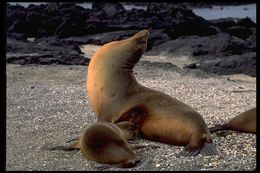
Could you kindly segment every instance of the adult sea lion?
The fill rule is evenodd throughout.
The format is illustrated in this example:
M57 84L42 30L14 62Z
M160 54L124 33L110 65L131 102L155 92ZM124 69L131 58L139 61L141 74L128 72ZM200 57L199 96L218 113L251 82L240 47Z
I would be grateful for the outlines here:
M60 146L54 147L50 150L71 150L80 149L81 153L86 159L95 161L99 163L105 164L109 164L110 166L126 168L124 167L132 167L141 160L139 156L137 156L135 152L131 149L127 141L128 140L134 137L138 130L138 126L130 122L121 122L114 124L107 122L100 122L102 121L92 124L76 142L69 146Z
M182 145L186 146L181 155L196 155L200 153L204 155L211 155L217 153L215 146L212 143L210 133L201 115L190 106L172 97L161 92L150 89L138 83L133 74L133 68L147 48L147 41L149 34L149 30L142 30L131 37L120 41L114 41L106 44L97 50L91 59L88 68L87 80L86 85L89 99L94 111L98 118L98 121L105 121L113 123L124 121L130 121L140 126L140 135L148 139L175 145Z
M215 132L223 130L231 130L239 132L250 133L256 133L256 108L252 108L252 109L246 111L236 116L230 120L226 123L217 125L215 127L209 128L210 132Z

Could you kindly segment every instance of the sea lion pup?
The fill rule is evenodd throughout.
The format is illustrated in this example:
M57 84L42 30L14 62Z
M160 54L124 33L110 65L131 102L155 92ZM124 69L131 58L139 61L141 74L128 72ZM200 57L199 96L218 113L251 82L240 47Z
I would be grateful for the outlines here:
M216 148L212 144L210 133L201 115L190 106L172 97L161 92L150 89L139 84L135 78L133 72L133 68L147 48L147 41L149 34L149 30L142 30L131 37L120 41L114 41L106 44L97 50L91 59L88 68L87 80L86 85L90 103L99 121L105 121L113 123L123 121L129 121L139 125L139 131L141 136L147 139L153 140L175 145L182 145L186 146L181 155L196 155L200 153L204 155L212 155L217 153Z
M81 153L86 159L95 161L99 163L105 164L109 164L109 166L119 167L123 168L135 166L141 159L136 154L130 147L127 141L135 136L137 132L138 128L134 123L124 121L126 122L121 122L114 124L106 122L98 122L94 124L87 128L83 135L73 144L69 146L58 146L51 149L52 150L71 150L80 149Z
M215 132L223 130L231 130L239 132L250 133L256 133L256 108L252 108L252 109L246 111L236 116L230 120L226 123L221 125L221 124L214 126L216 127L209 128L210 132Z

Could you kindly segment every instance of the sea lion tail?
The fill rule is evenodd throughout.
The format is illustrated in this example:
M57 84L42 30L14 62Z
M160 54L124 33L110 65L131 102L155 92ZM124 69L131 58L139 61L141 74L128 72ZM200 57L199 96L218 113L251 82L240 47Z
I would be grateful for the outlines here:
M200 153L201 154L205 156L207 156L216 155L218 152L216 148L212 143L204 142L204 146L201 148Z
M225 130L225 126L223 125L217 124L219 125L217 125L213 127L209 128L210 133L217 132L218 131Z

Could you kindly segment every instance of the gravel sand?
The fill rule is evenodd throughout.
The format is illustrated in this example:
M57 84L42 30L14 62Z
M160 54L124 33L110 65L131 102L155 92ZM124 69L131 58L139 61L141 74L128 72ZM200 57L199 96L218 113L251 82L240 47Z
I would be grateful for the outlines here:
M93 123L97 120L89 104L85 88L85 84L87 67L83 66L75 66L49 65L43 66L6 64L7 76L7 91L6 102L7 106L6 125L6 170L10 171L25 170L48 170L52 171L69 170L77 171L86 170L92 170L97 164L87 160L83 157L79 151L66 152L64 151L49 151L43 148L59 145L66 145L66 141L80 135L85 129L89 125ZM182 101L190 105L198 111L204 117L206 124L210 127L215 124L222 123L226 121L240 113L256 106L256 85L255 78L244 75L216 76L180 70L174 66L168 66L158 63L151 63L142 61L137 64L135 68L135 74L138 81L142 84L153 89L161 91ZM256 134L232 133L224 137L213 134L213 141L216 146L219 153L215 156L175 157L184 148L181 146L174 146L142 139L131 142L132 146L141 144L145 145L152 144L161 147L156 149L144 148L135 151L144 159L140 164L133 168L124 170L171 170L175 171L186 170L252 170L256 168ZM111 168L108 170L123 170L118 168Z

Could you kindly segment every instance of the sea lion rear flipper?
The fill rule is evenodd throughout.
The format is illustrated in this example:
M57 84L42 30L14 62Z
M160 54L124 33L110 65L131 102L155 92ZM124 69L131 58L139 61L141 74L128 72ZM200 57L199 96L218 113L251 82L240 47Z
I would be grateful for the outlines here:
M81 137L79 136L74 138L73 138L65 142L67 143L77 140Z
M192 148L187 146L175 157L184 156L194 156L198 154L199 154L200 150L200 148Z
M76 142L71 145L67 146L57 146L49 148L49 150L52 150L50 151L55 150L63 150L68 151L79 150L80 149L79 146L79 141Z
M204 142L204 145L200 151L200 155L201 154L205 156L207 156L216 155L218 152L216 148L212 143Z
M209 128L210 133L217 132L218 131L225 130L225 129L224 125L219 124L213 127Z
M69 146L57 146L50 148L51 152L53 150L63 150L67 151L78 150L78 148L73 148Z
M194 156L200 153L201 154L205 156L207 156L214 155L218 153L215 146L211 143L205 142L204 143L203 147L199 148L201 147L192 147L186 146L177 156L177 157L182 156Z

